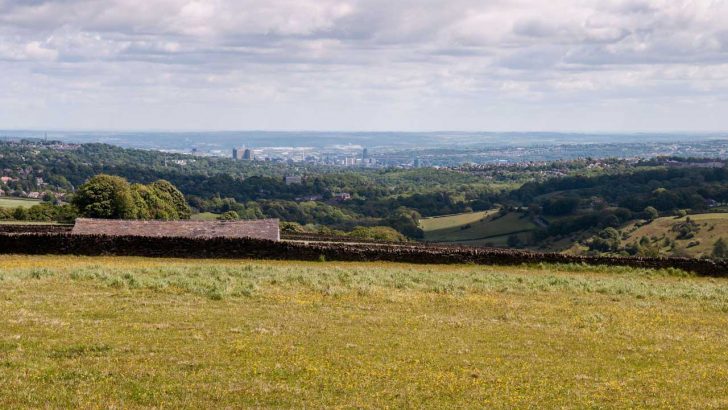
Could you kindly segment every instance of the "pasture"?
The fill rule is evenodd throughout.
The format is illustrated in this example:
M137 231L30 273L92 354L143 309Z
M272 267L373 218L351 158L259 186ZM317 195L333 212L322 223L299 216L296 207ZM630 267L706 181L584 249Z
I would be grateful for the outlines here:
M661 252L666 255L676 255L694 257L710 256L715 243L720 237L728 241L728 213L706 213L687 216L697 225L697 230L692 238L684 239L678 239L677 232L672 228L677 224L684 223L688 218L662 217L642 226L629 225L621 230L628 233L629 237L623 242L627 244L637 242L643 237L647 237L661 248ZM662 245L665 239L671 240L675 244L668 247Z
M477 222L493 214L498 211L481 211L479 212L474 212L443 216L424 218L421 219L420 224L422 229L426 232L430 232L450 229Z
M487 211L461 214L434 218L425 218L421 220L420 225L424 232L424 239L429 242L448 243L459 243L476 246L488 244L498 246L505 246L509 235L518 235L522 240L526 240L529 233L537 228L530 219L522 214L513 212L498 217L498 211Z
M57 222L35 221L27 221L7 220L0 220L0 225L36 225L40 226L51 225L61 225L61 223Z
M15 208L19 207L28 208L41 203L41 201L32 199L22 198L4 197L0 197L0 208Z
M220 214L218 214L210 212L204 212L200 213L192 214L190 218L191 220L206 221L212 221L217 220L220 216Z
M301 408L341 407L370 408L397 407L434 408L636 408L726 408L728 402L728 280L699 278L676 271L543 265L518 267L417 265L385 263L331 263L234 260L190 260L117 257L3 256L0 263L0 408L39 407L157 407L222 408L226 407Z

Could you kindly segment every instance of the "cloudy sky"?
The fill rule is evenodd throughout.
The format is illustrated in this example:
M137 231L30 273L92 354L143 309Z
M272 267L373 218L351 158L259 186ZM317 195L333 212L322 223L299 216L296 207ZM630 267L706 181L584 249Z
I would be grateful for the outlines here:
M140 0L0 0L0 128L66 129L267 130L560 130L568 131L728 130L728 0Z

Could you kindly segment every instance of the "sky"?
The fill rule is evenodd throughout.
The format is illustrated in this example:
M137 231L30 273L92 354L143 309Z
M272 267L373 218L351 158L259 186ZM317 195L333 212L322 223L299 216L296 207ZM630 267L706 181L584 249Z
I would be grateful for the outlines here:
M412 131L445 130L478 131L728 131L728 0L207 0L0 0L0 129L155 130L309 130Z

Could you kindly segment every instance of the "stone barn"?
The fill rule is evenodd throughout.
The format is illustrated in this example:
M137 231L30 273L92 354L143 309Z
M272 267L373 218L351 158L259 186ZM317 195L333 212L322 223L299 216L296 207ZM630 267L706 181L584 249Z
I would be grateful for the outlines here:
M273 219L228 221L198 221L184 220L170 221L148 220L120 220L80 218L76 221L71 233L78 235L136 236L153 237L214 238L218 237L231 238L253 238L280 241L279 219Z

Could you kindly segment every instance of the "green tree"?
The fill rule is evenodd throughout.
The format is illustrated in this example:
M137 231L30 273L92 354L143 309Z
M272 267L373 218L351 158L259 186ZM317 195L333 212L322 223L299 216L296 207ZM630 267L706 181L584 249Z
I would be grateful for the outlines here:
M191 211L185 200L184 196L176 187L166 180L158 180L149 186L157 192L158 196L172 205L176 211L177 219L189 219L191 215Z
M728 258L728 245L723 238L719 238L715 243L713 247L712 256L715 258L721 259Z
M135 218L137 212L129 183L125 179L120 177L102 174L89 179L87 182L80 186L72 202L77 208L82 216L95 218L114 219L131 219Z
M137 210L136 219L142 219L176 220L180 218L177 209L168 196L149 185L133 184L132 189L133 195L137 204Z
M590 249L602 252L615 252L619 250L621 243L621 236L619 232L615 229L610 227L603 230L591 241L590 245Z
M146 220L152 218L147 199L145 196L149 193L149 189L145 185L139 184L131 184L131 190L132 200L134 204L135 212L134 219L142 219Z
M349 236L353 238L367 240L391 242L406 242L407 238L402 234L396 230L390 227L378 226L373 227L356 227L353 231L349 233Z
M149 185L136 184L130 185L124 178L106 175L99 175L92 178L80 187L72 202L78 209L80 215L94 218L117 219L157 219L166 220L189 219L191 212L181 192L167 181L160 180Z
M653 206L649 206L644 209L643 214L645 219L650 222L658 218L659 217L659 213L656 208L652 207Z
M239 220L240 218L239 214L237 212L233 211L227 211L218 217L219 220L228 221Z
M404 207L400 207L391 214L386 220L389 225L403 234L411 238L421 238L425 235L419 226L419 222L421 215L416 211Z

